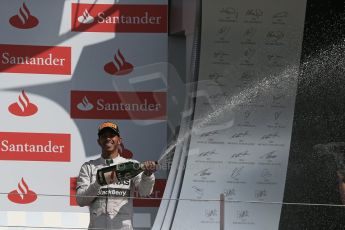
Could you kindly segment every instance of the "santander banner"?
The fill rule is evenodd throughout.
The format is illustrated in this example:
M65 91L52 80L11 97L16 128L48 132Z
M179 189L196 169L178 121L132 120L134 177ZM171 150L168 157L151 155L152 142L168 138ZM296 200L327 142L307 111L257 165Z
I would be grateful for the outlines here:
M125 128L128 134L120 149L121 156L141 161L148 159L159 159L161 152L166 147L168 123L167 119L168 29L168 0L79 1L11 0L2 0L4 7L0 7L2 23L0 41L0 94L3 99L0 123L0 167L5 171L11 171L11 176L2 177L1 192L6 194L1 201L2 210L9 211L40 212L62 212L65 217L69 218L69 212L88 212L88 208L70 205L69 196L54 196L58 194L65 194L76 182L69 180L78 176L80 168L84 162L98 158L100 149L95 142L94 132L88 131L97 128L100 123L106 120L112 121ZM145 207L145 220L139 214L138 226L146 226L152 219L156 214L160 199L141 199L133 201L135 206ZM165 172L157 172L155 190L150 198L160 198L163 194L166 176ZM137 135L145 134L149 129L152 142L146 145L146 138L136 139ZM54 186L46 186L41 180L49 181L54 174ZM6 225L8 219L0 217L0 225ZM76 222L68 227L79 228L80 224ZM66 221L62 219L61 228L65 227ZM31 225L27 221L22 225Z
M69 162L71 158L70 149L70 134L44 133L5 132L4 132L0 132L0 160L32 161L41 161L64 162Z
M166 119L166 92L121 92L99 91L71 91L71 117L74 118L103 119L118 119L141 120L162 120Z
M121 32L144 33L167 33L167 12L168 10L167 5L140 5L108 4L82 4L72 3L71 22L72 31L99 32Z
M52 74L71 75L71 48L69 47L36 46L28 45L20 45L0 44L0 72L15 73L25 73L48 74Z

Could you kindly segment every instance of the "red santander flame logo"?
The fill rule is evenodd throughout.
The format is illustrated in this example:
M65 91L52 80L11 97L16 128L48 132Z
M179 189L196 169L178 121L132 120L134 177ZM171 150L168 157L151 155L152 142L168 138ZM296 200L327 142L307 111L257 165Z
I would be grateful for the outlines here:
M83 101L77 104L77 108L82 111L89 111L93 109L94 108L93 104L89 102L86 96L81 100Z
M21 95L19 95L18 100L19 101L12 104L8 107L9 112L17 116L21 116L22 117L34 115L38 110L37 106L36 105L31 103L28 97L24 91L23 89Z
M114 62L112 61L106 64L104 67L105 72L106 72L112 75L125 75L130 73L133 69L134 68L132 64L128 63L125 59L122 53L118 49L117 54L114 55Z
M20 116L30 116L34 114L38 111L38 107L35 104L31 103L28 97L24 91L23 89L21 95L18 96L19 101L12 104L8 107L9 112L15 115Z
M38 19L32 15L31 14L25 3L23 3L22 7L20 7L18 14L13 16L9 19L10 24L15 27L21 29L29 29L34 27L38 25L39 23Z
M85 9L82 15L78 17L78 22L82 23L83 24L90 24L94 22L94 19L90 14L87 9Z
M31 190L29 188L23 178L22 178L20 182L18 184L18 189L16 190L14 190L8 194L8 199L13 202L15 203L22 204L26 204L34 202L37 198L37 194Z

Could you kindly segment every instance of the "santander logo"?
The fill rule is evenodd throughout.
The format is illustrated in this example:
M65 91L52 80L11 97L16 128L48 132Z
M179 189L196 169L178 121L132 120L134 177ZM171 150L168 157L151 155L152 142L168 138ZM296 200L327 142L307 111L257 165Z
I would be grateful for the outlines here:
M166 120L166 92L124 92L102 91L71 91L71 100L70 109L72 118L93 119L122 119L129 120L127 119L136 120Z
M167 33L168 17L168 9L167 5L157 4L159 5L145 4L141 5L131 4L96 4L72 3L71 14L71 27L72 31L91 32L116 32L139 33Z
M13 132L0 132L0 160L30 161L38 161L61 162L71 162L71 135L62 133L35 133Z
M18 100L18 101L12 104L8 107L9 112L17 116L29 116L33 115L38 111L38 107L35 104L31 103L29 99L24 90L21 91L23 92L19 95Z
M0 44L0 72L17 73L25 73L46 74L50 74L57 75L55 74L70 75L71 73L71 47L45 46L20 45L14 44Z
M90 24L94 22L94 17L91 16L87 9L85 9L82 15L78 17L78 22L82 23L83 24Z
M93 109L94 108L93 104L91 104L88 100L86 96L81 100L83 101L77 104L77 108L82 111L89 111Z
M24 178L22 178L20 182L18 184L18 189L11 191L8 195L8 199L13 202L15 203L22 204L26 204L34 202L37 198L37 194L34 191L30 190L28 186L24 180Z
M9 19L10 24L15 27L21 29L29 29L37 26L39 23L38 19L32 15L31 14L25 3L23 3L19 10L18 14L13 16Z
M124 75L128 74L133 71L133 67L134 68L132 64L126 61L122 53L118 49L117 54L114 55L114 61L108 62L110 63L105 64L104 68L105 72L106 72L112 75Z

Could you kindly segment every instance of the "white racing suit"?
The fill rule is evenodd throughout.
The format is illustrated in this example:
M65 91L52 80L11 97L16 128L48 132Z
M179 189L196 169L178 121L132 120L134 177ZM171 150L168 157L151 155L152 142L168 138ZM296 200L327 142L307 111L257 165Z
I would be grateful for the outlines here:
M142 173L139 174L130 180L119 181L119 182L110 185L100 186L96 181L96 173L98 169L108 166L104 158L100 158L88 161L81 166L80 172L77 181L76 196L77 202L79 206L89 206L90 214L90 220L89 229L114 229L129 230L133 229L132 225L133 205L134 189L138 188L140 196L147 196L151 194L154 186L155 179L154 175L148 176ZM110 165L132 161L119 156L112 160L115 161Z

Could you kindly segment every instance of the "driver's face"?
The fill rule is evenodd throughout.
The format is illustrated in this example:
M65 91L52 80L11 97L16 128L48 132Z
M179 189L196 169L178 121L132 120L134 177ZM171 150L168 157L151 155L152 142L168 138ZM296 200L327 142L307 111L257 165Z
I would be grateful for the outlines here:
M116 151L117 151L118 146L121 144L121 138L116 134L110 130L108 132L108 130L104 132L99 136L98 143L104 152L112 153Z

